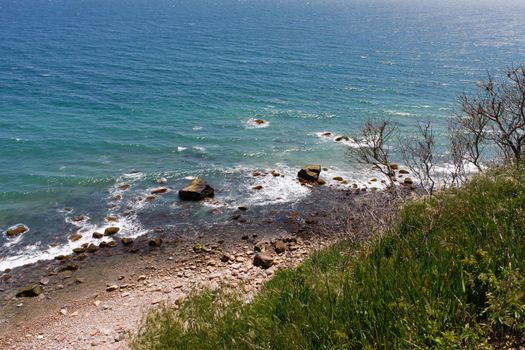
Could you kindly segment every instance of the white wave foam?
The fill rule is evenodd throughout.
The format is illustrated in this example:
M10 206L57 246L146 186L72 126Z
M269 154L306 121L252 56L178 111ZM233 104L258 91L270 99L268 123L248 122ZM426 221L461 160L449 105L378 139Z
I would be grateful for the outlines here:
M354 139L348 136L340 135L336 135L330 132L324 131L320 132L315 132L314 134L318 137L323 140L330 141L332 141L336 143L345 145L352 148L356 148L365 147L370 145L370 141L357 141Z
M18 247L24 236L20 235L16 238L5 243L3 247L9 247L13 254L4 258L0 262L0 271L9 268L13 268L43 260L50 260L59 255L68 255L72 253L73 249L83 245L92 243L98 245L103 241L108 242L123 237L135 238L148 233L140 224L136 213L138 209L144 205L144 201L125 200L124 195L128 188L140 181L144 176L143 172L132 173L124 174L118 178L114 186L109 189L108 204L115 204L115 198L121 198L117 200L119 205L111 209L106 213L106 217L114 217L115 220L99 223L92 223L90 216L84 215L82 220L74 220L75 216L72 216L70 211L63 212L65 216L64 221L77 227L76 233L82 236L79 240L73 242L68 240L64 243L53 247L42 247L42 243L36 243L33 245ZM93 232L99 232L103 233L107 227L119 227L119 232L113 236L101 239L97 239L92 237ZM119 210L124 207L127 208L128 215L124 216Z
M187 147L182 146L178 146L177 149L178 152L183 152L181 151L187 150Z
M384 112L392 115L401 116L410 116L413 114L406 112L399 111L393 110L384 110Z
M206 148L201 146L194 146L193 149L203 153L206 152Z
M277 164L275 169L266 171L267 175L254 177L249 172L250 181L243 184L243 192L248 194L248 198L244 199L244 203L251 205L265 205L275 203L284 203L295 202L307 196L311 190L307 187L301 185L297 179L297 169L286 166L281 164ZM273 176L270 172L274 170L281 176ZM263 187L258 190L252 188L257 185L261 185Z

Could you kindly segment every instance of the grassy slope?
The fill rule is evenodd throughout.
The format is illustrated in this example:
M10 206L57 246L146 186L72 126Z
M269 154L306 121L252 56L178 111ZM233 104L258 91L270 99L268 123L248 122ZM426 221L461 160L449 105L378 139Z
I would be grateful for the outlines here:
M135 349L409 349L426 348L453 349L488 348L523 339L525 328L525 274L525 176L512 174L500 170L491 175L479 176L460 189L440 193L434 198L419 199L406 205L395 227L381 239L359 248L341 244L313 255L306 263L295 269L278 272L251 304L243 305L232 296L205 294L191 298L179 311L161 309L150 313L144 322L141 331L132 344Z

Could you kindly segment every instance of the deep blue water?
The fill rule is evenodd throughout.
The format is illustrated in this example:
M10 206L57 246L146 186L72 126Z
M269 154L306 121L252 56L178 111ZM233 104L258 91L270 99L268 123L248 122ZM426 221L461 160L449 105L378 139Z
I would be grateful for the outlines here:
M436 5L434 1L378 1L374 2L269 0L263 1L221 1L15 0L0 1L0 231L20 222L30 226L30 232L12 241L0 235L0 269L58 253L59 247L48 251L47 243L66 244L68 234L80 230L87 238L94 229L104 227L104 217L131 210L133 214L119 222L125 234L138 235L148 228L140 219L159 211L167 212L175 224L187 224L206 216L206 211L193 205L185 215L175 193L189 175L207 178L217 189L217 200L231 208L240 203L259 204L297 200L309 191L293 182L296 168L306 163L319 163L331 168L330 175L341 174L353 181L366 181L369 172L348 160L345 154L346 146L315 134L324 131L353 136L367 117L388 117L399 123L401 132L410 132L418 119L431 119L439 135L446 132L447 119L456 111L456 95L473 87L486 73L525 60L525 2L482 4L476 1ZM162 176L173 191L150 204L141 200ZM285 178L254 180L249 173L254 169L278 169ZM86 215L86 223L72 225L71 215ZM260 129L251 125L255 117L269 121ZM260 192L249 190L258 180L266 185ZM119 191L119 184L132 184L130 191ZM124 199L111 201L119 192ZM64 212L63 207L73 208L73 213Z

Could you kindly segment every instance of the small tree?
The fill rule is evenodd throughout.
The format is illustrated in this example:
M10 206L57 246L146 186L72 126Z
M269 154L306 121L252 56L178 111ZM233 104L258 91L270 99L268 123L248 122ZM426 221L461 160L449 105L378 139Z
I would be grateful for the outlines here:
M432 127L429 121L424 123L418 122L418 126L417 133L413 136L400 139L400 143L402 152L403 160L413 173L418 179L422 187L428 194L432 195L434 191L436 183L433 172L434 164L434 153L435 141Z
M449 177L451 186L458 186L465 180L466 176L466 163L467 161L465 155L468 153L467 148L467 143L465 139L463 130L456 128L454 125L449 126L450 148L450 160L452 164L452 170Z
M494 143L502 152L506 161L519 167L523 157L525 142L525 65L508 68L505 72L505 77L497 82L489 73L488 80L480 84L481 92L480 96L476 97L464 95L460 98L462 113L459 117L464 121L460 124L469 136L473 138L473 146L481 145L486 140ZM474 161L478 162L482 151L471 147L467 147L467 154L471 161L480 168Z
M363 124L360 137L361 139L361 146L351 149L350 150L350 156L362 164L373 165L384 175L388 178L390 188L394 186L395 175L390 168L390 156L388 144L395 134L396 126L388 120L373 120L369 119Z
M487 140L488 127L490 120L484 113L478 113L478 108L479 102L477 98L467 97L464 93L459 99L461 109L463 114L457 115L450 125L452 136L456 145L462 147L464 161L473 164L481 173L482 169L481 162Z

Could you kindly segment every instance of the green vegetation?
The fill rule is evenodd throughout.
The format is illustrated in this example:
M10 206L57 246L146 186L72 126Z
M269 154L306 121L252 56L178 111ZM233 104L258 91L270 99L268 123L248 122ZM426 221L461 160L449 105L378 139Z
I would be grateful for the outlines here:
M438 192L435 196L412 200L404 206L391 230L367 245L358 247L343 243L315 254L298 268L277 273L250 304L243 304L234 295L205 293L192 297L178 310L161 308L148 314L138 335L131 342L135 349L442 349L463 349L508 348L524 342L525 326L525 176L510 170L497 169L476 177L460 188Z

